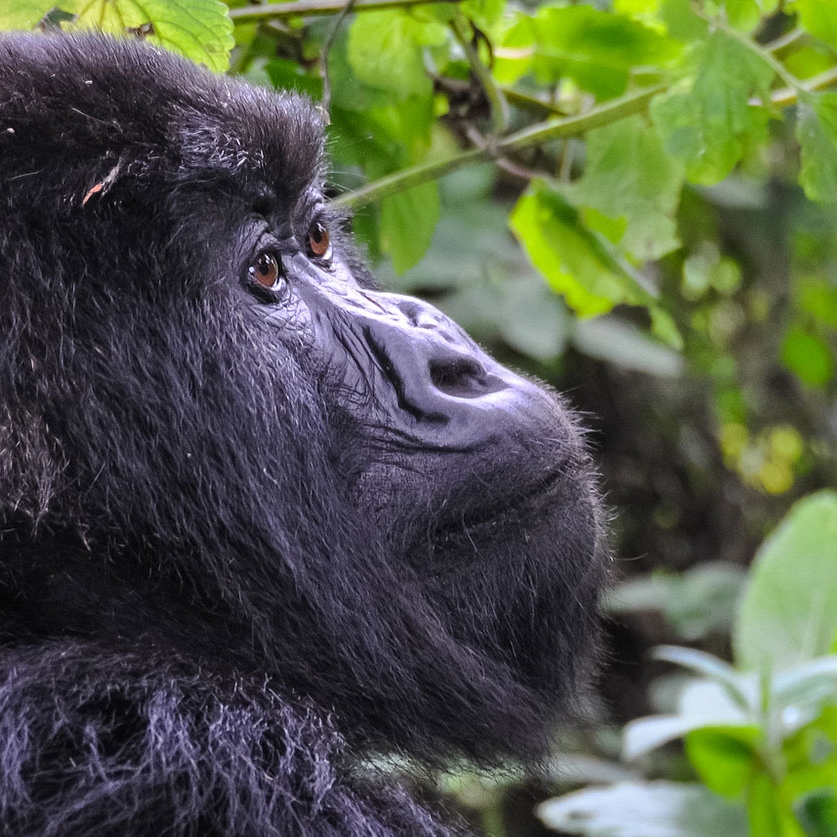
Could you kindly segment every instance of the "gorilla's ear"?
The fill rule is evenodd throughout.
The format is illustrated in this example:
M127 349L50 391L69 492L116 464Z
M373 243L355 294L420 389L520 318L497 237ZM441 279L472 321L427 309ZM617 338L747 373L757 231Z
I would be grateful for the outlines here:
M24 405L10 405L0 403L0 523L12 516L27 518L34 526L46 514L56 489L61 469L61 459L57 451L57 445L51 437L41 417L35 414Z

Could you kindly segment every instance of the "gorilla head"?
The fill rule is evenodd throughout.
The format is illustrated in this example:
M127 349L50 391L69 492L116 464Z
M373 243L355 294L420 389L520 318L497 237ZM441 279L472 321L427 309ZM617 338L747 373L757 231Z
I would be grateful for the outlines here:
M596 643L596 594L604 572L597 498L581 434L560 398L497 364L447 318L424 302L375 290L324 194L322 125L308 101L216 76L146 46L96 37L14 35L0 38L0 723L4 732L0 822L16 834L440 834L448 831L397 786L370 780L359 765L372 754L398 751L430 764L465 755L482 763L537 760L584 677Z

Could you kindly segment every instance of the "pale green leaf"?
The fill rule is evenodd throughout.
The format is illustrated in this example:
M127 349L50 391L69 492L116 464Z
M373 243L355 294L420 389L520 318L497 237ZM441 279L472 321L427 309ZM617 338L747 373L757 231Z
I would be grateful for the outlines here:
M751 577L740 604L733 636L735 655L739 666L762 671L775 671L828 654L837 626L837 492L822 491L799 502L759 550L753 563Z
M702 50L697 72L692 84L672 90L654 100L651 106L652 117L665 142L666 148L685 162L688 176L694 182L705 184L716 182L727 176L740 158L747 143L760 140L765 134L767 111L748 102L753 95L766 99L774 72L760 58L730 35L718 30L712 34Z
M833 0L797 0L796 5L802 27L812 35L829 44L833 47L837 47L837 15Z
M658 781L654 782L624 782L605 788L590 788L542 803L536 813L548 827L566 833L591 837L706 837L711 834L726 837L748 837L747 824L743 810L699 785Z
M801 164L800 181L809 198L824 202L837 202L837 92L814 95L807 95L800 100L798 108L797 135L801 148Z
M574 203L592 207L610 218L625 218L627 223L618 246L638 260L656 259L678 247L679 243L674 216L677 207L684 174L684 165L665 151L658 134L639 116L634 116L588 133L584 176L566 192Z
M552 84L566 76L573 78L581 87L594 93L600 98L612 98L625 92L631 70L638 66L663 66L679 54L680 45L654 30L635 20L597 10L590 5L578 5L560 7L552 6L540 9L528 27L521 23L520 28L531 35L534 50L532 67L538 80L545 84ZM507 48L514 46L521 35L516 29L502 45Z

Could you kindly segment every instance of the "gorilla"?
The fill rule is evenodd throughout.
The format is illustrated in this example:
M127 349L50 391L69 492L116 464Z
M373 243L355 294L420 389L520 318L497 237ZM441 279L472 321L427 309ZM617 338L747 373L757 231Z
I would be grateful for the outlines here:
M17 835L451 835L463 828L457 817L381 765L405 759L421 773L460 763L538 765L558 721L575 711L598 655L597 596L608 571L597 482L578 422L559 396L501 366L430 304L378 290L324 192L323 119L307 100L221 77L143 44L102 35L16 34L0 36L0 833Z

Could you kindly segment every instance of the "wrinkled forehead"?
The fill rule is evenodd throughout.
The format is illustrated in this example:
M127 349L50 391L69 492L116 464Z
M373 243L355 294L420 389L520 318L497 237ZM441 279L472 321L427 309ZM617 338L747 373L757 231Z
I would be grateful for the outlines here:
M0 135L0 171L20 165L42 170L60 167L62 178L72 172L114 167L122 178L170 177L173 183L222 177L262 180L280 193L301 192L310 183L323 179L323 124L315 107L303 97L256 88L239 80L215 75L176 56L141 43L98 36L15 35L0 36L0 115L5 130Z
M276 94L232 80L215 79L214 89L203 91L190 106L173 108L169 129L169 143L180 150L180 164L186 170L191 170L199 176L210 171L231 177L259 181L269 185L279 192L302 192L310 182L319 183L324 175L322 119L308 100L288 93Z

